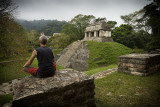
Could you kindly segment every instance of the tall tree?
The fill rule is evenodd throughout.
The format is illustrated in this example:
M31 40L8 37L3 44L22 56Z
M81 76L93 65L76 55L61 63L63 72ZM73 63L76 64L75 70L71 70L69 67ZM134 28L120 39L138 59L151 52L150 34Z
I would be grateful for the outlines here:
M114 29L116 24L118 23L115 21L108 21L107 23L111 29Z
M153 36L157 36L160 35L160 1L158 0L154 0L152 3L146 6L142 9L133 13L132 13L128 15L121 16L121 19L126 23L130 25L135 29L144 30L148 32L149 32L150 28L152 30Z
M151 38L150 43L147 44L147 48L149 51L154 50L158 48L160 48L160 41L159 43L160 39L160 1L158 0L153 0L153 2L148 5L147 5L142 9L133 13L128 15L122 16L121 17L124 21L125 22L133 27L135 30L139 32L139 31L144 30L149 33L152 32L151 34Z
M94 22L106 21L108 20L104 17L105 18L102 18L99 17L95 19Z
M135 43L131 42L131 37L133 30L132 26L131 26L127 24L124 24L120 25L121 26L115 28L112 32L112 37L114 41L122 44L131 48L134 48L134 44Z
M135 29L131 28L133 27L127 24L124 24L120 25L121 26L115 28L112 32L112 37L114 40L115 41L127 46L131 48L135 48L146 49L146 44L148 44L149 43L151 39L149 38L151 37L149 33L145 32L144 30L140 30L136 32L133 30Z
M6 57L19 55L23 53L24 53L25 44L24 43L25 38L23 32L24 34L24 31L22 27L14 21L12 13L13 13L13 11L18 7L10 0L0 0L0 58L2 58Z
M76 16L68 23L68 24L63 26L62 32L69 35L73 35L77 36L77 39L81 39L80 40L84 38L84 36L85 28L96 18L92 15L84 15L80 14Z
M160 1L158 0L154 0L152 3L144 7L145 13L143 17L143 18L148 17L149 17L147 21L147 23L150 27L151 25L153 36L160 36Z
M2 34L7 31L8 30L6 30L10 23L10 21L14 20L12 18L12 11L14 11L16 7L17 6L14 6L13 2L10 0L0 0L0 33Z
M69 35L66 35L62 33L60 34L56 34L49 39L49 44L55 47L56 48L64 49L64 48L70 44L70 39Z
M145 13L143 17L143 18L148 17L149 17L147 21L147 23L152 29L152 39L150 43L148 45L148 50L151 50L160 49L160 41L159 43L160 39L160 1L158 0L154 0L152 3L144 7Z
M135 12L128 15L121 16L121 19L125 22L123 23L127 23L127 24L132 26L134 30L139 31L140 30L144 30L149 33L149 32L151 28L151 27L147 25L147 21L149 17L143 17L145 12L144 9L140 9L142 10L136 11Z

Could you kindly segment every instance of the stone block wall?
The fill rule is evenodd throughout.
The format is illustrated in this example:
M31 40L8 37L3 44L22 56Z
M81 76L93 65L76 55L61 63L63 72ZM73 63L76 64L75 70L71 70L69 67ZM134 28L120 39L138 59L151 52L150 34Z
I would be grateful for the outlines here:
M91 41L104 42L114 42L112 38L113 37L85 37L84 40L87 41Z
M160 54L131 54L127 55L124 55L119 57L118 67L118 71L121 72L129 73L131 74L143 76L146 76L150 74L159 70L160 70Z
M13 102L12 103L12 107L59 107L95 107L94 92L95 85L94 84L94 79L81 72L76 71L71 69L64 69L66 70L61 70L57 71L55 75L53 77L45 78L40 78L28 77L21 80L17 83L13 84L14 96Z

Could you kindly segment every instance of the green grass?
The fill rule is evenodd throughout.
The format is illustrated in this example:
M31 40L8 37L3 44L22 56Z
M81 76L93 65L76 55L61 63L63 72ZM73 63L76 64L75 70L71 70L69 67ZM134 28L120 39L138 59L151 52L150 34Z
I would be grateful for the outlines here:
M148 52L142 49L134 49L133 48L132 53L139 53L143 54L148 53Z
M10 102L13 98L13 94L8 94L6 95L1 95L0 98L0 106L2 106L2 105Z
M95 98L97 106L98 107L120 107L118 106L125 107L131 107L129 106L136 107L147 107L160 106L160 72L154 74L146 77L135 76L127 74L115 72L101 79L99 79L95 80Z
M17 78L22 78L29 75L30 74L25 73L23 70L23 65L24 65L26 61L15 61L17 62L12 62L1 64L0 65L0 84L4 82L10 81Z
M58 65L56 65L56 69L59 70L64 69L62 66Z
M101 67L97 68L84 72L85 73L90 76L99 72L101 72L105 70L106 70L117 67L117 65L115 64L111 64L113 65L110 65L106 67Z
M90 55L88 63L89 63L89 70L104 66L107 66L113 64L117 64L118 59L119 58L117 57L122 55L131 53L132 51L131 49L121 44L113 42L103 42L105 43L100 42L88 41L85 43L88 44L88 47L90 51Z
M23 78L30 75L30 74L27 73L23 71L23 66L26 62L28 60L23 60L25 61L18 61L12 62L1 64L0 65L0 69L1 67L0 72L0 84L4 82L10 81L14 79L21 78ZM38 67L38 63L36 57L31 66L34 67Z
M30 74L27 73L23 71L23 66L26 62L28 60L25 60L23 61L10 62L8 63L0 64L0 84L5 82L10 81L14 79L21 78L23 78L30 75ZM36 58L35 58L31 66L34 67L38 67L38 62ZM56 67L57 70L61 69L65 69L64 68L58 65Z

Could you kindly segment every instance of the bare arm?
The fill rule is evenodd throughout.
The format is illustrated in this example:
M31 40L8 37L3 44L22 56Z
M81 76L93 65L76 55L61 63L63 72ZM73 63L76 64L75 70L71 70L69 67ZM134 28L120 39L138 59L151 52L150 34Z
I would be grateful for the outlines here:
M35 49L32 53L32 54L29 60L27 61L23 67L25 67L31 65L34 59L37 54L36 50Z

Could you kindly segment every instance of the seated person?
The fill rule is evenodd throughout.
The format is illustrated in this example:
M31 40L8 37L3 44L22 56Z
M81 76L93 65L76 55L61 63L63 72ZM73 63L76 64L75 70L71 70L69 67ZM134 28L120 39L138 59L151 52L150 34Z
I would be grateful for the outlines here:
M32 74L33 76L41 78L46 77L53 76L55 74L56 70L56 66L54 62L54 56L51 48L47 47L46 44L48 40L49 39L45 36L43 35L39 37L39 39L40 47L35 49L32 53L32 54L29 60L27 61L23 67L23 70L28 73ZM38 66L39 68L30 67L30 66L32 63L35 57L37 57L38 62Z

